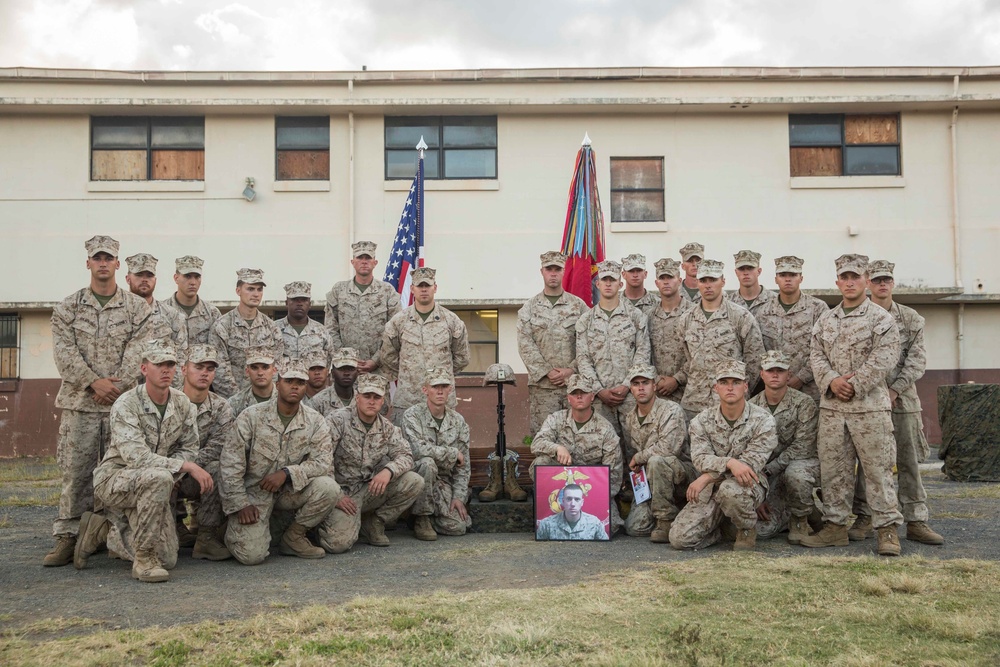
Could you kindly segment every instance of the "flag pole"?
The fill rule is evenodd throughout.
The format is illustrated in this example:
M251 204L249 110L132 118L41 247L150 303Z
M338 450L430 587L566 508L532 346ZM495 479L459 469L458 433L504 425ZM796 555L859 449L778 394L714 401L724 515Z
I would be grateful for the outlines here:
M418 155L418 179L416 215L417 217L417 246L418 248L417 267L424 267L424 154L428 147L422 134L416 148Z

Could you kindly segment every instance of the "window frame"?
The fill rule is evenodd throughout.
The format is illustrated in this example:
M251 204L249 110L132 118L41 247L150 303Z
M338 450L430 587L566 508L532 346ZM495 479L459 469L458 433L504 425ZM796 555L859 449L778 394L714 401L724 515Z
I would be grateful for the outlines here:
M417 127L435 125L437 130L436 145L430 145L425 151L425 181L440 181L499 180L498 168L499 142L498 115L473 115L451 116L434 115L432 116L383 116L383 165L385 181L403 181L412 179L413 175L389 176L389 154L406 150L415 150L415 147L404 147L390 146L387 135L390 128L405 127ZM493 150L493 175L446 176L447 163L446 152L474 151L477 150ZM492 118L492 127L494 134L492 145L445 146L445 127L460 127L471 119L479 120ZM438 176L431 176L426 173L426 156L429 152L437 155ZM487 123L477 126L486 127ZM436 144L432 141L428 144Z
M651 223L662 222L666 221L665 208L666 199L665 194L665 187L664 156L611 156L609 160L609 182L613 185L610 189L611 197L611 222L628 224L635 223ZM660 188L615 188L613 172L615 161L641 161L658 160L660 164ZM616 193L644 193L646 192L659 192L662 196L660 213L657 219L642 220L624 219L615 219L616 209L614 202Z
M791 178L886 177L902 177L901 124L901 113L894 113L838 113L788 114L789 140L789 174ZM848 118L860 116L891 116L895 118L896 141L891 143L847 143L846 122ZM792 150L796 148L836 148L840 150L840 174L793 174ZM848 173L848 153L855 148L894 148L896 171L883 173ZM839 142L796 142L792 135L793 119L820 119L826 118L833 122L835 118L839 125Z
M478 308L470 307L468 308L455 308L451 310L461 319L461 313L491 312L496 314L497 328L496 340L474 339L470 338L468 342L470 350L470 363L472 356L472 345L491 345L494 349L494 354L492 363L499 363L499 320L500 310L496 308ZM456 373L456 377L482 377L485 373L485 369L482 371L470 371L464 370ZM466 325L468 330L468 324L463 320Z
M329 182L331 165L330 116L276 116L274 118L274 166L275 182ZM279 148L278 141L279 122L288 119L302 120L309 119L323 121L327 132L326 147L309 147ZM281 152L316 152L325 150L327 159L327 176L323 178L281 178L279 172L279 160Z
M90 162L89 179L90 183L139 182L198 182L203 183L205 179L203 157L201 179L153 179L153 153L158 150L191 151L199 151L205 156L205 116L112 116L90 115L89 156ZM144 179L94 179L94 151L126 151L144 150L146 154L146 172ZM180 121L200 121L202 139L200 148L193 148L189 146L153 146L153 129L156 121L167 121L172 121L175 126ZM145 128L145 145L141 149L134 146L113 146L96 148L94 144L95 127L113 126L112 121L127 121L132 125L138 126L137 121L143 121ZM198 122L191 122L191 126L198 126ZM171 125L163 122L161 126ZM99 121L109 121L104 123Z
M16 381L20 379L20 365L21 319L19 313L0 313L0 381ZM5 367L10 368L9 364L5 366L4 359L9 361L13 359L14 376L10 376L2 371ZM13 334L13 345L5 344L4 336Z

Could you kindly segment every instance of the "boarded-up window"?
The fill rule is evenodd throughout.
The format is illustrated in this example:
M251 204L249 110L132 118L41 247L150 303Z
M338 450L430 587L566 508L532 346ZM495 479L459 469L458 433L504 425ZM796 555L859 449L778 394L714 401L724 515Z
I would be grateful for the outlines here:
M858 115L825 114L789 115L790 165L790 176L830 176L901 175L899 130L899 116L894 114Z
M497 116L468 116L462 117L419 116L415 117L385 117L385 179L412 179L416 171L418 152L415 148L422 137L427 147L424 158L424 174L426 179L497 179Z
M204 180L204 118L198 117L91 117L91 181Z
M664 195L663 157L611 157L611 174L612 222L636 222L665 221Z
M18 379L19 343L19 317L15 314L0 314L0 380Z
M322 117L276 117L275 122L276 152L276 180L330 180L330 121L328 116Z

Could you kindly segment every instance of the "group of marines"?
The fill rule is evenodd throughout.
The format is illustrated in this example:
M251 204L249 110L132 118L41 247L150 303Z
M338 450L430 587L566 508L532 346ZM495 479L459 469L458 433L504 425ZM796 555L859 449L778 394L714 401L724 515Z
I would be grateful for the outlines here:
M57 456L63 478L54 545L43 564L85 566L89 556L105 546L111 556L132 562L132 576L142 581L166 581L181 546L191 546L194 558L261 563L274 545L281 553L310 559L347 551L360 539L378 547L390 544L384 531L408 511L418 540L464 534L469 527L469 426L455 409L454 376L469 364L468 334L459 316L435 303L436 271L425 266L412 271L413 305L404 309L394 288L374 278L376 245L365 240L352 245L354 276L327 292L323 324L309 318L312 286L300 280L285 285L287 316L275 322L259 310L265 286L263 270L237 270L237 306L225 314L199 297L203 261L190 255L175 260L175 294L156 302L156 258L142 253L126 258L128 292L116 286L119 244L105 235L86 241L90 285L66 298L52 313L53 350L62 381L55 405L62 409ZM693 242L681 249L681 263L667 257L655 262L657 294L645 289L646 259L638 254L598 264L594 308L561 288L566 256L554 251L541 255L542 292L526 302L518 314L518 348L528 372L532 465L551 464L611 467L611 527L679 548L704 548L731 532L739 550L787 529L789 542L817 547L839 545L877 533L879 554L899 554L896 526L906 519L908 538L939 545L944 540L930 529L917 463L925 446L914 382L924 373L923 318L891 300L893 264L845 254L835 264L843 300L835 309L800 291L803 260L791 256L776 259L777 294L759 286L760 254L736 253L738 290L725 294L722 262L704 259L704 247ZM653 496L648 503L633 504L625 473L645 467ZM502 464L516 481L517 455L511 451L505 461L491 460L490 492L497 494ZM808 519L821 511L824 526L814 533ZM899 501L892 482L892 465L899 466Z

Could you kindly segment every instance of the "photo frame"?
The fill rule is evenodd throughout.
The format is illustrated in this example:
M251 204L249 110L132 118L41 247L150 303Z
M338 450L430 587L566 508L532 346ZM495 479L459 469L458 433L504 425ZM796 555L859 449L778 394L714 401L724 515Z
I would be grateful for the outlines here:
M534 501L535 541L610 541L610 466L540 465L535 467Z

